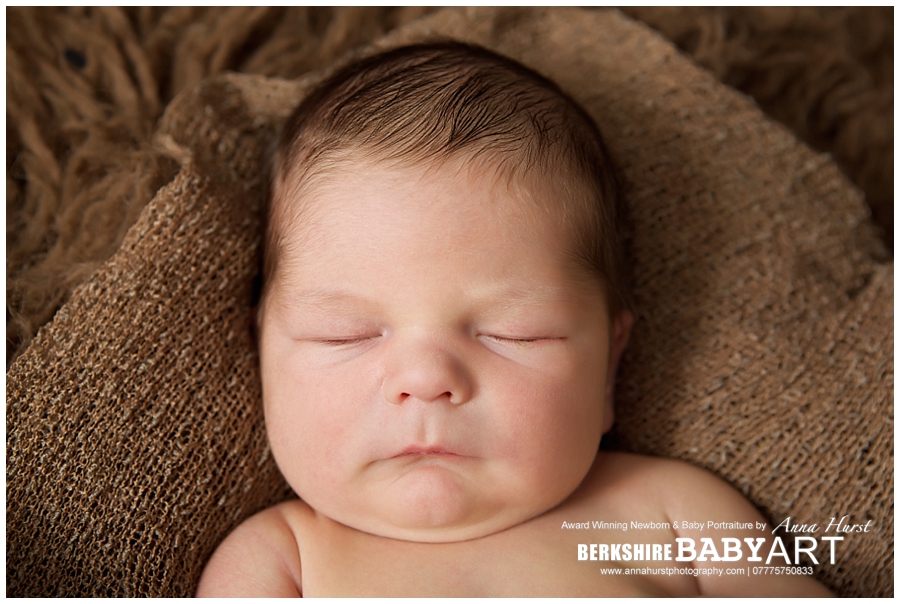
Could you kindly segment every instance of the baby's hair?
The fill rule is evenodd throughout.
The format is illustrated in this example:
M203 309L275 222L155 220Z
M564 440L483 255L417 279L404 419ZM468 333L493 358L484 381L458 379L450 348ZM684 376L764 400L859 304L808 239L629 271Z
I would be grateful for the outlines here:
M282 227L298 215L286 207L286 197L298 204L306 187L333 166L348 160L367 160L394 165L418 165L460 158L495 168L509 179L551 179L564 198L549 209L564 221L572 256L602 282L611 312L632 307L623 243L624 218L617 180L599 131L587 113L554 83L521 64L480 47L456 42L436 42L397 48L348 64L317 86L287 120L273 156L264 245L263 288L271 282L282 247Z

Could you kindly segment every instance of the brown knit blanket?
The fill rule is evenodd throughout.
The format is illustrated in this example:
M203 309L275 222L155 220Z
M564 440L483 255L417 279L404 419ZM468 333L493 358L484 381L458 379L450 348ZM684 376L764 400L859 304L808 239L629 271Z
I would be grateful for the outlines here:
M166 20L198 35L189 43L159 36L154 44L162 56L183 44L202 46L213 72L246 47L202 45L204 26L260 31L266 18L284 52L256 41L259 65L289 52L285 25L261 9L227 9L188 25L187 13L100 9L71 18L117 33L124 62L118 79L94 63L106 47L60 45L50 61L66 62L97 78L98 89L140 111L165 113L132 130L123 114L90 114L107 128L101 137L32 97L32 108L10 103L11 147L25 158L8 169L8 188L22 215L55 216L26 202L36 189L47 199L71 199L73 206L52 206L86 228L60 229L42 259L79 241L96 245L95 269L67 283L72 295L7 371L7 596L192 595L200 571L217 543L245 517L290 495L268 451L262 419L257 358L249 327L249 307L258 258L262 155L282 120L321 72L293 81L235 74L206 78L186 60L167 87L200 81L169 101L150 62L141 69L135 31L152 32ZM769 520L826 524L833 517L872 523L870 532L846 535L834 564L820 559L815 576L842 595L893 595L893 265L870 220L862 196L827 155L819 155L649 29L613 10L535 9L451 9L403 26L377 43L384 47L442 35L487 45L548 75L581 102L600 125L627 183L638 317L617 390L617 426L608 446L687 460L710 469L742 490ZM10 10L10 39L15 27L39 27L44 15ZM80 75L45 84L52 90L86 93ZM90 201L105 196L120 204L115 216ZM10 69L10 99L28 96ZM309 31L333 31L315 20L307 10ZM41 121L41 115L61 119L58 133ZM141 82L131 97L117 85ZM403 21L409 11L376 13ZM97 235L118 230L123 233L95 243ZM20 276L40 263L23 260ZM25 60L13 49L9 66Z

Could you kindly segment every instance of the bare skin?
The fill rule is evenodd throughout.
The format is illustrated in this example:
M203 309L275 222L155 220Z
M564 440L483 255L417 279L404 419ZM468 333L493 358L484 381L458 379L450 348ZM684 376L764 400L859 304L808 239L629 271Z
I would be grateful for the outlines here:
M476 539L451 543L421 543L380 537L349 528L319 514L297 499L260 512L229 536L216 552L204 572L197 593L199 597L232 596L261 597L296 596L437 596L441 597L496 596L745 596L831 596L830 592L810 577L793 575L605 575L600 569L629 568L700 568L743 569L764 564L747 562L747 550L740 562L675 562L676 537L692 537L699 546L701 537L766 538L763 559L773 536L767 531L665 530L570 530L561 528L563 523L588 521L664 523L679 519L725 522L763 522L761 516L739 493L711 474L677 461L620 453L601 452L584 482L565 502L544 514L503 531ZM672 543L673 561L578 561L578 543Z
M685 531L675 521L763 522L752 505L718 478L681 462L621 453L597 453L601 436L613 426L614 377L634 319L627 310L610 313L602 286L567 254L568 225L552 213L564 193L547 184L508 182L491 172L461 164L395 167L348 162L303 192L303 217L285 223L285 245L258 314L263 397L270 448L284 476L301 499L283 503L246 520L219 547L202 574L199 596L420 596L829 595L810 577L791 575L724 575L724 571L754 563L697 562L697 569L722 567L723 575L625 575L627 568L691 568L689 561L578 561L579 543L672 544L681 538L773 538L761 530ZM564 522L626 522L629 531L562 529ZM630 522L671 523L669 528L631 529Z

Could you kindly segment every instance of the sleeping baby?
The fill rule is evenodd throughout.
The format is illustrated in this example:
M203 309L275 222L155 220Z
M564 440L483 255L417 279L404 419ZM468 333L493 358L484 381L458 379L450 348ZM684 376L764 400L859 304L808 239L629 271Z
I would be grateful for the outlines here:
M300 498L279 504L246 520L220 545L203 571L198 596L564 596L829 595L826 589L803 574L756 574L754 568L812 572L784 555L766 559L773 536L754 507L722 480L682 462L597 449L612 424L615 374L633 322L622 236L622 207L602 139L588 115L553 83L509 59L460 43L437 43L400 48L352 63L325 81L297 108L285 126L274 161L264 248L263 287L257 317L264 409L271 450L283 475ZM624 530L576 530L594 522Z

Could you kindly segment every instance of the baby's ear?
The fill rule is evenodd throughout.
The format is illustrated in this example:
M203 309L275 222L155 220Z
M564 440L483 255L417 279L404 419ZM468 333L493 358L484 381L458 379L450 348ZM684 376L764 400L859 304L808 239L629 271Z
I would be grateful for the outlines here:
M607 374L607 387L604 404L605 410L603 425L603 434L607 433L611 429L614 422L614 402L615 380L620 359L629 340L634 322L634 315L626 309L621 311L613 318L611 328L611 341Z
M613 333L610 360L611 372L613 376L630 337L634 322L634 315L626 309L619 312L613 321L612 329Z

